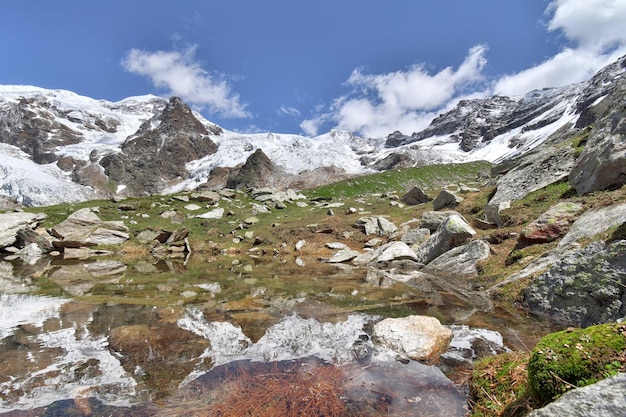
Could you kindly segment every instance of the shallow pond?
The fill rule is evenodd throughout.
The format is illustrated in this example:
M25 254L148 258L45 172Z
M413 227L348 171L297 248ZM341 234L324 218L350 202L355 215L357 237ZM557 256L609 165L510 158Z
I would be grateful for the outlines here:
M463 283L422 275L332 266L313 259L193 255L190 259L146 260L107 258L69 262L46 258L31 266L0 261L0 415L26 416L197 415L348 415L381 416L464 415L468 396L462 382L474 357L506 349L527 349L552 328L464 288ZM405 359L372 343L368 330L377 319L415 314L434 316L453 329L456 338L438 366L429 366ZM481 351L465 339L469 334L483 341Z

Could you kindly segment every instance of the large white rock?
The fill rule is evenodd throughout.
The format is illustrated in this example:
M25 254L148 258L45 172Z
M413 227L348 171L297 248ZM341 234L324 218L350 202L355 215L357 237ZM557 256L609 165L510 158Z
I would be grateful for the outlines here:
M377 323L373 326L372 337L375 342L392 350L403 356L420 361L435 361L441 354L447 350L453 335L452 331L448 328L444 326L434 317L414 315L402 318L387 318Z

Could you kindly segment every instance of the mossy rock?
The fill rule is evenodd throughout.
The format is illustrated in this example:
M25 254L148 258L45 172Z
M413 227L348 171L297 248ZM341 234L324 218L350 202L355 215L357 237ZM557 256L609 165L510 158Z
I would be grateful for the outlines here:
M542 402L552 401L568 390L574 388L588 385L624 370L626 366L626 324L609 323L576 330L570 329L545 336L536 346L533 350L528 365L528 380L532 395Z

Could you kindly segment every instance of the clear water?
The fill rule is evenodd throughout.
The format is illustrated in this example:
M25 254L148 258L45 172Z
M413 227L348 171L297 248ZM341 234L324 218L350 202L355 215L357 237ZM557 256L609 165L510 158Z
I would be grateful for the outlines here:
M332 266L308 258L278 262L249 258L214 258L206 256L182 260L125 261L121 258L67 263L47 260L34 265L0 264L0 415L205 415L206 409L194 414L176 408L182 404L205 404L217 388L220 372L241 375L267 374L267 365L286 375L309 365L306 375L327 372L323 366L339 367L342 376L336 391L354 415L462 415L466 409L465 388L452 383L454 368L447 367L445 376L439 368L410 361L397 361L396 354L374 345L369 337L368 326L381 317L420 314L434 316L456 331L452 347L444 357L459 365L472 360L468 335L474 334L512 349L528 348L551 329L470 291L459 291L459 285L414 275L385 276L374 271Z

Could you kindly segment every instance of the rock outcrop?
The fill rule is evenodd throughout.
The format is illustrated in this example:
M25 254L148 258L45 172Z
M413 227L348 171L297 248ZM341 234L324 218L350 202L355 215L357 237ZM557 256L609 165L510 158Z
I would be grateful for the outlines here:
M102 221L96 213L91 208L84 208L73 213L65 220L51 229L51 234L59 240L52 243L56 248L72 247L80 247L100 245L111 245L123 243L129 239L129 231L122 221Z
M561 325L585 327L595 324L609 322L626 317L626 241L620 240L611 243L595 242L580 250L574 250L567 252L547 271L531 282L524 293L525 303L531 312Z
M235 189L242 188L258 188L275 186L272 179L276 177L276 173L280 170L267 156L263 151L259 148L250 155L244 164L235 175L229 178L226 183L226 187Z
M620 186L626 182L626 56L597 74L591 79L585 96L586 100L581 100L579 104L584 110L585 119L581 120L581 124L592 127L581 154L573 167L569 176L570 183L579 195Z
M364 217L359 219L354 223L353 227L360 229L367 235L389 236L397 231L397 227L392 222L387 219L383 217Z
M137 133L127 138L121 147L121 153L112 153L99 160L108 178L116 184L124 187L124 193L130 195L157 194L173 182L180 181L188 176L186 163L212 154L217 150L217 146L208 135L221 133L221 129L216 126L210 132L194 115L190 108L177 97L172 97L162 111L141 125Z

